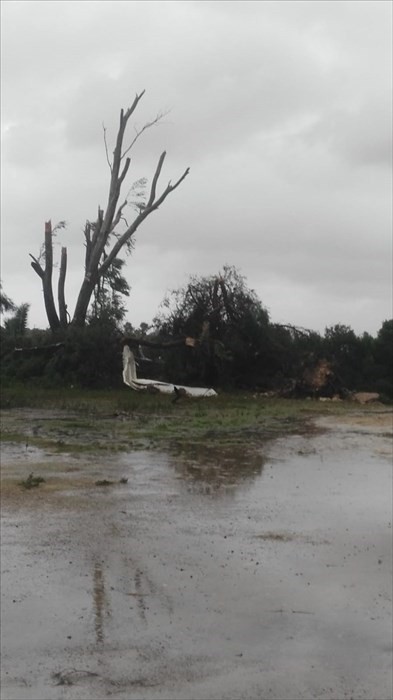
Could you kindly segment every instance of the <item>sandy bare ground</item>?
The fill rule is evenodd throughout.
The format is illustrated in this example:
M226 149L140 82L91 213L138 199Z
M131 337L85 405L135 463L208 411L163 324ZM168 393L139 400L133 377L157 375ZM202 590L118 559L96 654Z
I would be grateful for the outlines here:
M389 700L392 696L392 483L392 414L383 410L377 414L319 419L320 432L271 440L252 452L244 448L176 452L142 451L115 454L61 455L10 443L3 446L2 463L3 476L1 581L2 627L2 700L154 699L341 700ZM46 483L27 492L16 485L30 472L45 475ZM106 486L95 485L101 479L113 482Z

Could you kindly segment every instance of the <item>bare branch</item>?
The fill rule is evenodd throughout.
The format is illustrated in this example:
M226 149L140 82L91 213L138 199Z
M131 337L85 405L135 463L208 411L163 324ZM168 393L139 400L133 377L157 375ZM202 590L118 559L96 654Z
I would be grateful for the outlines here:
M126 121L127 122L129 118L135 110L139 102L142 98L145 93L144 89L140 94L136 94L134 101L130 108L129 107L124 116L124 110L121 110L121 115Z
M152 208L156 209L161 205L168 195L176 189L190 172L190 168L187 168L184 172L183 174L174 185L171 185L171 181L169 182L167 187L156 202L154 203L154 207Z
M126 176L127 172L129 168L130 162L130 158L127 158L122 172L121 173L118 180L119 187L120 187L124 180Z
M153 178L150 192L150 196L146 207L150 207L154 202L156 194L156 187L162 168L166 155L165 150L161 155Z
M105 147L106 159L111 172L112 172L112 165L109 158L107 141L106 136L106 129L104 123L102 124L103 128L104 143Z
M113 231L123 217L122 216L122 212L125 207L128 203L128 202L127 198L125 200L121 206L119 207L111 227L111 232Z
M112 178L114 174L113 171L116 171L116 178L119 171L120 165L122 158L122 147L124 135L128 121L131 115L132 115L145 92L144 89L140 95L136 94L134 101L124 114L124 109L121 109L120 114L120 123L114 153L114 159L112 169Z
M303 336L307 337L314 332L312 330L297 326L294 326L290 324L284 324L276 323L275 326L281 328L285 329Z
M33 259L31 260L35 261L31 263L31 266L41 279L45 278L44 277L44 271L41 266L38 260L31 254L28 255Z
M168 195L178 187L188 174L190 169L188 167L183 174L174 185L169 184L158 200L150 204L143 208L121 237L116 242L105 261L97 271L97 276L100 277L108 268L121 249L126 244L142 222L145 219L162 204ZM161 155L154 178L157 180L165 157L165 152ZM151 198L152 195L150 195L149 203Z
M91 252L92 245L91 236L91 230L92 226L90 221L86 221L83 231L86 243L85 244L86 249L85 252L85 269L87 269L89 263Z
M133 113L145 91L136 95L133 104L129 107L125 113L121 108L120 117L120 123L116 141L116 145L113 154L113 159L111 171L111 178L109 190L108 201L104 217L101 223L100 230L95 232L96 236L93 239L93 249L91 261L93 267L97 265L101 256L100 251L106 244L109 235L112 229L112 225L116 210L121 187L130 165L130 159L127 158L123 169L119 176L122 157L122 150L123 140L128 120Z
M127 229L123 235L119 237L117 241L108 255L105 261L97 270L97 277L101 277L103 273L107 270L112 262L117 256L120 251L126 244L142 222L147 217L149 213L151 213L152 209L145 209L140 212L132 223Z
M152 121L148 122L139 130L135 129L136 133L134 138L129 146L122 155L122 160L128 152L132 149L136 142L145 131L153 126L158 124L163 118L169 114L169 111L166 112L158 113L156 117Z

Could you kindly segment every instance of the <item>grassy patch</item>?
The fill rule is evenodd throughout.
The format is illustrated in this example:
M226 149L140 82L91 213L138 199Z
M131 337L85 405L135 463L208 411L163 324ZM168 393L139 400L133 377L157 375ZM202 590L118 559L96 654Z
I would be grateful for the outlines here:
M78 454L160 447L173 443L222 445L258 443L262 440L291 432L307 430L313 417L325 415L347 416L359 411L372 413L381 409L376 406L361 407L353 402L327 402L275 399L239 392L206 399L185 399L173 404L169 396L136 393L126 388L112 391L40 390L24 387L7 388L3 392L3 409L1 414L2 440L49 450L53 452Z

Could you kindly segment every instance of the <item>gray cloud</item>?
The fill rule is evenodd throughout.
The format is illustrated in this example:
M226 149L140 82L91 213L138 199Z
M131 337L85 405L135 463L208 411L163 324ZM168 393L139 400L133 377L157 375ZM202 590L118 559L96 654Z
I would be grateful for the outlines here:
M390 168L392 163L392 140L391 105L385 95L385 99L372 99L355 109L343 109L328 113L305 134L305 138L310 144L320 142L337 154L346 159L355 166L381 165Z
M390 3L380 2L236 2L34 2L3 2L3 210L2 277L5 291L18 302L31 301L31 323L46 325L39 281L29 267L28 253L39 251L45 219L69 221L62 238L69 250L68 298L71 307L82 276L83 241L81 232L85 219L94 217L98 204L105 205L108 176L101 123L105 123L110 151L113 147L120 107L129 105L137 92L147 89L132 126L139 127L162 110L170 113L138 142L133 154L129 183L143 176L151 177L160 152L168 151L161 184L180 175L186 166L192 166L189 178L136 235L137 244L126 271L132 287L129 318L133 323L151 319L166 291L185 282L188 274L213 274L225 263L236 264L270 310L273 319L318 328L340 321L374 333L391 311L391 66Z

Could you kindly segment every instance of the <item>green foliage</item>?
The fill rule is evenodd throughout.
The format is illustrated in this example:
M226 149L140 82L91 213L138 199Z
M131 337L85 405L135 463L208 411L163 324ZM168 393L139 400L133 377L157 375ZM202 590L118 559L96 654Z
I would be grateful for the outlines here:
M30 305L27 302L17 306L4 292L0 281L0 311L2 315L12 312L12 315L5 319L3 324L1 327L1 340L7 344L7 341L15 342L26 334L28 317L28 313Z
M270 388L280 388L288 383L288 378L299 377L306 367L313 364L324 356L323 345L323 339L317 332L290 326L285 326L278 324L270 324L271 351L270 360L267 364L271 379Z
M385 394L393 399L393 320L385 320L381 328L378 333L375 343L374 355L375 367L374 373L375 377L375 389Z
M326 329L322 348L325 357L330 360L345 386L350 390L367 391L376 391L389 398L393 398L393 383L392 378L393 356L393 320L384 322L375 339L366 332L361 336L357 336L351 328L341 323Z
M14 313L10 318L6 319L4 323L4 327L5 335L14 340L21 337L25 336L27 328L28 314L30 304L25 303L14 308Z
M125 261L119 258L115 258L107 270L99 280L94 289L93 295L93 299L88 319L91 323L92 321L107 322L114 322L117 327L124 319L126 311L122 298L124 296L129 296L130 291L130 287L127 281L121 273ZM106 256L104 253L103 262L105 261Z
M385 320L383 323L381 328L378 333L375 345L375 355L376 361L382 365L387 370L392 370L393 364L393 320Z
M15 306L14 302L7 296L3 290L1 281L0 283L0 313L2 314L10 311L14 311L16 307Z
M122 359L121 334L112 321L93 321L84 328L69 327L66 332L54 334L49 331L28 331L23 339L23 352L15 351L15 344L12 339L6 337L2 347L1 377L3 386L18 381L29 381L43 387L66 387L97 388L122 386Z
M336 324L335 326L325 329L324 343L323 345L325 357L332 362L334 366L339 372L344 385L349 388L354 388L356 385L362 361L362 342L350 327L342 324Z
M65 386L107 388L121 385L122 377L121 339L119 331L109 322L105 323L92 321L83 328L70 327L65 335L64 346L49 359L45 369L45 375L47 382Z
M27 326L29 304L23 304L17 307L11 301L12 307L8 306L7 308L9 311L13 308L13 315L4 320L4 324L0 328L0 340L1 374L2 380L8 375L15 376L13 357L15 347L22 345L26 340L29 333ZM30 376L30 371L28 370L28 376Z
M391 321L385 321L376 340L366 333L359 338L348 325L337 324L325 330L324 337L314 331L271 323L267 312L253 291L248 289L244 279L235 268L226 266L218 275L209 277L191 277L186 286L172 292L163 302L161 315L155 321L155 332L159 339L172 339L178 337L191 336L199 341L194 348L186 346L166 354L164 366L166 377L179 383L200 383L229 388L274 389L286 386L291 379L301 377L305 369L312 367L323 358L330 362L339 381L349 390L376 390L389 397L393 396L391 367L393 363L392 352L393 329Z
M239 386L247 384L247 378L250 373L258 373L262 365L268 342L269 316L253 290L248 289L244 279L234 267L226 266L217 275L197 278L193 275L185 287L173 291L163 302L161 315L155 319L155 330L160 339L165 339L188 336L199 340L195 348L186 347L167 354L166 361L166 369L179 384L184 381L214 385L226 385Z

